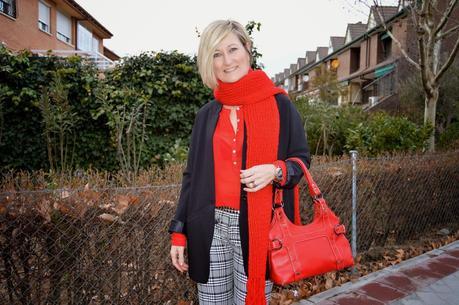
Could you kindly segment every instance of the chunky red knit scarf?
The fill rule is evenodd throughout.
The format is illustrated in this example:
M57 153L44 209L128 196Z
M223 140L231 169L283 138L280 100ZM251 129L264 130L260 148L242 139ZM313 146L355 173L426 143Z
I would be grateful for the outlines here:
M226 105L243 105L245 125L247 130L247 146L246 169L256 165L273 163L277 158L280 122L278 109L274 95L285 91L276 87L262 70L250 70L247 74L235 83L224 83L219 81L214 93L215 99ZM251 305L260 305L265 304L265 280L268 245L268 237L270 225L273 189L269 183L266 187L254 193L247 192L248 206L249 244L248 273L246 304Z

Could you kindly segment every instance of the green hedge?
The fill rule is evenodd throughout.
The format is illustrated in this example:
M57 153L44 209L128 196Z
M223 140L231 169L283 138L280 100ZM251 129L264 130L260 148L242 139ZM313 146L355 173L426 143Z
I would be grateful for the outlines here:
M53 56L38 57L26 52L14 55L1 46L0 51L0 146L0 166L1 170L16 169L53 169L57 170L94 168L99 169L116 170L122 167L118 142L120 120L132 113L131 119L137 122L136 127L143 126L141 136L145 145L136 148L136 155L141 156L136 162L142 168L152 163L162 163L167 160L181 160L185 157L195 113L211 96L210 90L204 87L197 72L196 59L175 51L171 52L146 53L126 58L114 69L104 74L99 73L93 65L78 57L61 58ZM125 145L129 140L124 132L120 145ZM139 134L135 134L134 142L138 140Z
M373 156L387 152L402 152L423 150L431 128L417 125L405 117L395 117L383 112L369 114L360 107L350 105L339 107L320 102L311 102L304 98L299 98L294 102L302 117L308 140L312 153L318 155L338 155L347 154L350 150L357 149L362 155Z

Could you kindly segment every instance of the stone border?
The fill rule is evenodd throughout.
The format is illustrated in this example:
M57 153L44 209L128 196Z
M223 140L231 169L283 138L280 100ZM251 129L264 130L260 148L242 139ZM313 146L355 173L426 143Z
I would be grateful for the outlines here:
M292 303L292 305L311 305L349 291L351 289L355 290L373 281L378 278L407 268L414 267L414 266L438 256L448 250L459 249L459 239L453 242L437 249L435 249L404 261L398 264L391 266L385 268L358 278L356 282L349 281L340 286L335 287L312 296L307 299L301 300L298 302Z

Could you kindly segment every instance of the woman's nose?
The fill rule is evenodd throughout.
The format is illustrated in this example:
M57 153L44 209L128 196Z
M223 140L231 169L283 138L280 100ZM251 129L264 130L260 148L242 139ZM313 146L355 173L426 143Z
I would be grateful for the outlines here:
M223 60L225 65L229 65L231 63L231 59L232 60L230 55L228 54L223 54Z

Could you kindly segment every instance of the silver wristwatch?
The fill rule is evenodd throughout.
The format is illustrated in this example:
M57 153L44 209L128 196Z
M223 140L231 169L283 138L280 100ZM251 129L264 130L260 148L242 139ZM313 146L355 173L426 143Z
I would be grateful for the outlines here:
M282 181L283 176L283 172L281 167L277 167L275 171L275 180L278 182Z

